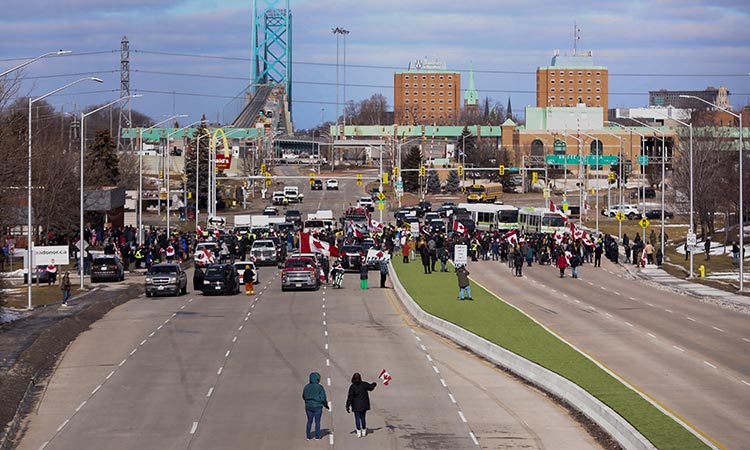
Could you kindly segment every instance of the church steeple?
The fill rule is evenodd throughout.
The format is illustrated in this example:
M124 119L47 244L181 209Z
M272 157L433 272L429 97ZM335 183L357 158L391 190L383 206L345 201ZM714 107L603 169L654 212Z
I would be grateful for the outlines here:
M511 119L512 117L512 110L510 97L508 97L508 102L506 110L506 118Z
M474 64L470 63L469 79L468 83L468 87L464 95L464 102L465 106L474 106L478 107L478 93L475 84L473 69L473 65Z

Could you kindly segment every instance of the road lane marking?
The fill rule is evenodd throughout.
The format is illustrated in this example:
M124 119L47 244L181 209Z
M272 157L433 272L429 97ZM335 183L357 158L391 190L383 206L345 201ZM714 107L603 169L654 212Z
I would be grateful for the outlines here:
M180 310L183 310L186 306L187 305L182 305L180 308Z
M657 337L651 333L647 333L648 336L652 338L656 339Z
M125 359L123 359L119 364L118 366L121 367L125 364L127 360Z
M325 350L328 350L328 343L326 343L325 346Z
M581 302L580 300L576 299L574 299L574 301L575 303L580 304Z
M78 412L86 405L87 401L83 401L76 409L75 411Z
M427 351L426 347L422 344L420 346L423 351Z
M97 386L91 393L91 395L97 394L96 393L97 391L101 389L102 385L101 384Z
M326 366L330 366L330 359L327 358L326 361Z
M682 352L686 351L681 348L675 345L672 346L672 347L681 352Z
M436 374L437 373L439 374L440 372L438 368L434 365L432 367Z
M231 351L232 350L227 350L225 354L225 358L226 358L230 355Z
M551 292L555 293L559 292L555 289L551 289Z
M163 325L159 325L157 328L157 330L161 330L163 327Z
M452 394L452 393L449 392L448 394L450 399L452 402L452 403L456 404L457 402L455 398Z
M467 423L467 421L463 413L459 409L458 414L463 422L466 423Z
M41 446L40 446L38 450L44 450L49 443L49 441L44 442Z
M594 285L595 284L590 281L586 281L589 285L594 286Z
M628 322L624 322L627 326L632 327L634 327L634 325Z
M746 338L742 338L743 341L750 343L750 340Z
M420 342L421 342L421 338L419 336L415 336L415 339Z
M217 374L217 375L221 375L221 374L223 370L223 366L222 366L218 369Z
M709 362L704 360L703 363L715 369L718 367L714 365Z
M470 431L469 433L471 438L475 445L479 446L479 443L473 431Z
M192 425L190 432L191 435L195 433L197 429L198 423L199 422L193 422Z
M428 361L433 362L433 360L429 354L426 354L426 358L427 356Z
M322 308L325 309L326 307L325 303L323 306L322 304Z
M621 294L617 291L616 291L611 292L615 295L620 296Z
M107 380L108 380L114 375L115 371L114 370L110 372L105 378Z
M323 322L323 326L327 326L325 319Z
M330 386L331 386L331 379L329 376L327 379L327 385Z
M139 345L142 346L147 342L147 339L145 339L141 341Z
M440 378L440 381L443 387L447 388L447 385L444 379L442 378Z
M130 353L131 357L137 350L137 348L134 348Z
M323 315L323 317L326 317L326 314L324 310Z
M713 329L718 331L720 332L724 332L726 331L722 329L714 326L712 326Z
M671 314L673 313L673 311L669 309L665 309L665 311Z
M691 321L696 322L696 319L694 319L690 317L686 317L687 320Z
M744 380L741 380L742 383L748 386L750 386L750 383Z
M234 337L233 337L232 341L234 344L237 340L237 336L236 336Z
M151 332L148 337L149 337L149 338L154 336L155 335L155 331L153 332Z
M565 298L568 298L568 295L567 294L563 294L561 295Z
M333 434L329 434L329 443L331 446L334 445L334 438Z
M612 318L613 317L612 314L608 313L605 313L605 314L608 318Z
M327 336L328 336L328 331L326 330L324 330L324 335Z
M241 325L238 329L238 331L242 331L242 330L244 326Z
M646 304L651 307L655 307L656 306L652 304L647 302Z
M601 289L606 291L608 288L604 286L600 286L600 290Z
M211 397L212 394L214 390L214 387L211 387L208 391L206 395L206 397Z
M248 321L249 319L249 318L247 315L244 319L244 321Z
M59 432L69 423L69 419L67 419L57 428L57 432Z

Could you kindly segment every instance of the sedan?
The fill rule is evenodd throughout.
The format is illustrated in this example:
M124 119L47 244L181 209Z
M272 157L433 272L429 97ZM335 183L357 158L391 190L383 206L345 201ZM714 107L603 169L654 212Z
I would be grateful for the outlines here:
M203 294L206 295L217 293L218 294L231 295L238 294L240 290L239 276L235 267L230 264L212 264L207 268L203 283Z
M91 282L108 280L111 281L120 281L124 280L124 265L116 255L110 255L106 256L94 258L91 270Z
M337 190L339 189L339 185L337 180L335 179L328 179L326 183L326 189L329 190Z
M660 220L662 216L662 210L660 209L651 209L653 210L649 210L644 214L647 218L652 220L656 219ZM665 209L664 214L665 219L672 219L674 216L673 212L667 211Z

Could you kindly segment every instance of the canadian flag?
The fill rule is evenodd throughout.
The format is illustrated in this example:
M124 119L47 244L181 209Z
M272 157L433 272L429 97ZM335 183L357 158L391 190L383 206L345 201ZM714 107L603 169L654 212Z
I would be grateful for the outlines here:
M569 219L566 213L556 206L550 198L549 203L549 207L550 211L559 214L565 223L567 223Z
M207 265L215 263L215 258L213 254L205 247L203 247L201 251L198 255L199 261L201 265Z
M647 254L645 247L642 252L640 262L643 267L645 267L648 261Z
M386 369L383 369L379 375L378 378L383 381L384 386L388 386L392 378L391 376Z
M454 232L459 233L465 235L469 232L468 231L465 226L458 221L459 220L454 220L453 224L453 228L452 228Z
M570 222L570 224L571 234L574 240L584 239L584 231L578 229L573 222Z
M196 233L199 237L203 235L203 231L201 227L199 227L201 226L196 224Z
M518 242L517 230L512 230L510 231L504 235L504 237L510 244L515 246Z
M587 246L592 249L595 249L596 245L594 243L590 238L588 234L584 232L584 236L582 240L583 243Z
M556 230L554 234L554 239L557 245L560 245L562 242L564 235L560 231Z
M300 251L303 253L321 253L329 257L339 257L338 249L334 245L316 238L308 233L300 232Z
M358 227L355 225L353 221L349 221L349 227L351 231L351 232L357 239L361 239L363 238L363 234L359 231Z
M374 218L370 217L368 223L369 231L372 231L379 232L383 231L383 225L375 220Z

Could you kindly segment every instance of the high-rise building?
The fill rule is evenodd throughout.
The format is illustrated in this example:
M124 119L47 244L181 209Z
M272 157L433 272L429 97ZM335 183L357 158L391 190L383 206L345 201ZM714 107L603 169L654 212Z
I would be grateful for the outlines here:
M582 55L560 55L559 51L555 51L550 66L538 67L537 71L536 102L538 107L554 106L559 107L573 107L578 106L601 107L605 113L604 121L608 110L608 68L595 65L593 55L590 51Z
M663 89L656 91L649 91L649 106L659 106L664 107L669 106L682 109L707 109L711 106L693 98L684 98L680 95L686 95L698 97L704 100L726 109L731 109L729 98L729 92L727 88L723 86L715 87L710 86L702 91L675 91Z
M428 125L457 125L461 111L460 84L460 72L447 70L444 63L439 61L417 60L409 64L408 70L394 73L394 109L395 119L401 124Z

